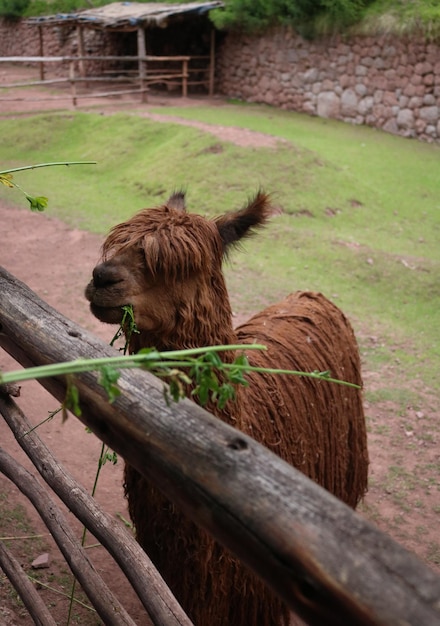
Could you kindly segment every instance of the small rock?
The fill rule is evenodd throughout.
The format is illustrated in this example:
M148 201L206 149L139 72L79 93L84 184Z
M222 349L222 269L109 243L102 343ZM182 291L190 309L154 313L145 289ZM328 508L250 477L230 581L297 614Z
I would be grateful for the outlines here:
M50 557L49 553L43 553L40 555L32 562L31 567L35 569L48 568L50 564Z
M417 411L416 414L415 414L418 419L423 419L424 417L424 413L421 411Z

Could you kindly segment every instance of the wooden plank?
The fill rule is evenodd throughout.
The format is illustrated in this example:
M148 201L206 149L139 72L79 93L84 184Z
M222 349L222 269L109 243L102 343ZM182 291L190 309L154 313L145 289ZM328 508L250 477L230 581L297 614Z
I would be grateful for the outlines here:
M0 57L0 62L19 63L24 63L57 62L55 63L63 62L85 60L96 60L103 61L107 60L118 61L132 61L136 62L140 59L146 61L157 62L166 61L179 61L190 60L191 56L157 56L145 55L129 56L109 55L83 56L80 55L76 56L22 56Z
M129 370L122 373L119 382L122 394L112 405L108 403L96 373L84 373L72 377L81 397L82 421L102 440L158 486L197 523L204 527L252 568L295 610L311 625L344 626L351 624L358 626L436 625L440 623L440 578L414 556L310 480L250 438L220 421L189 400L170 405L164 400L162 383L146 372ZM51 363L69 359L116 355L116 351L48 306L19 281L2 269L0 273L0 344L23 365ZM59 377L43 379L42 384L61 401L64 397L67 381Z
M210 67L204 68L190 68L189 64L192 59L206 59L210 57L192 57L183 55L175 56L152 56L146 54L145 33L144 29L139 28L137 32L138 40L138 56L88 56L84 54L83 32L81 26L77 26L77 32L79 55L74 57L47 57L43 56L25 57L6 57L0 58L0 62L39 63L42 80L1 85L0 88L25 87L69 82L71 86L72 99L75 104L78 97L73 83L83 81L87 89L89 82L95 82L107 80L111 82L123 81L124 77L86 77L85 60L92 61L132 61L137 63L137 73L142 101L146 101L146 95L148 91L148 85L160 82L172 81L178 79L182 81L182 96L186 97L188 93L188 86L197 84L206 85L209 90L213 90L213 60L212 55ZM69 75L65 78L44 80L44 71L41 70L46 62L60 63L69 62ZM209 75L205 81L189 82L190 74L205 72ZM146 63L153 64L157 63L164 64L179 63L179 68L152 67L147 69ZM78 63L79 77L75 73L74 62ZM104 73L122 73L116 69ZM105 95L114 95L107 92ZM98 97L102 94L93 94ZM149 79L151 74L153 79Z

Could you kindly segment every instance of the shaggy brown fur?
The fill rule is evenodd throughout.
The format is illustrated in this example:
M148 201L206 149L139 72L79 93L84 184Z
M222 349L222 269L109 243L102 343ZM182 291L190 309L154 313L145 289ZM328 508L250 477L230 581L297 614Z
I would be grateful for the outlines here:
M255 316L234 333L230 306L221 266L228 248L266 222L271 212L268 196L260 192L246 207L213 221L185 212L183 194L174 194L164 206L141 212L112 230L103 247L103 263L94 269L93 279L85 291L93 312L102 322L121 323L121 305L132 303L140 334L132 335L130 346L132 353L145 346L154 346L160 350L223 344L259 342L267 345L267 352L248 351L251 364L303 371L330 370L333 377L361 384L359 355L352 329L343 313L319 293L298 292ZM239 387L236 400L221 411L214 405L207 408L226 422L249 434L354 508L366 491L368 462L361 392L356 389L310 378L251 374L249 388ZM151 557L185 610L197 626L278 626L288 623L288 609L263 583L186 517L152 485L130 466L126 465L125 488L138 540Z

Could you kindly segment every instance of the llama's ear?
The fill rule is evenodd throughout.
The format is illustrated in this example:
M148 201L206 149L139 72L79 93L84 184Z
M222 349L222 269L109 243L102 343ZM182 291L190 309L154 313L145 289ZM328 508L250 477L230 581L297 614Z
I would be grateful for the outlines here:
M185 193L183 190L179 190L172 193L172 194L169 198L165 204L169 208L175 209L177 210L186 211L185 197Z
M256 229L265 225L274 211L271 206L269 196L260 190L253 199L248 202L248 204L238 211L228 213L216 219L216 223L223 242L224 250L227 251L228 247L232 245L237 244L244 238L254 234Z

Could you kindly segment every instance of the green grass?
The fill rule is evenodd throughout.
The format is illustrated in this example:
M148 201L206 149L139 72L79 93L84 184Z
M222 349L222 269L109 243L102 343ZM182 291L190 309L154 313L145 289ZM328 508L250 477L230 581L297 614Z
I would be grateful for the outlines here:
M385 346L398 346L401 368L411 378L415 367L426 383L439 387L436 364L440 353L440 326L437 322L440 299L440 178L438 174L440 147L392 136L370 129L281 111L263 106L229 105L218 107L166 109L168 114L224 125L232 125L270 133L291 142L274 149L240 148L196 129L174 124L159 124L133 115L121 114L109 116L81 113L61 113L0 121L1 136L0 157L4 168L46 161L96 160L98 165L51 168L18 174L13 178L31 194L49 196L48 214L59 217L71 225L102 233L138 209L160 203L176 188L186 187L190 210L213 215L239 207L260 185L273 194L274 203L283 210L266 231L233 256L227 272L236 310L253 310L295 289L319 290L330 296L366 333L382 337L384 348L366 351L373 361L391 362L397 355ZM12 203L27 204L18 193L5 188L0 195Z
M312 197L307 206L315 216L327 208L339 211L332 223L340 231L351 233L354 240L369 245L374 231L374 245L392 252L405 251L416 256L420 253L438 256L437 244L440 233L440 179L438 175L438 166L440 159L440 146L404 139L372 129L275 109L264 105L231 105L221 107L167 108L166 114L217 124L236 126L267 133L289 140L300 152L309 151L311 168L298 171L293 159L290 173L302 189L297 190L297 184L291 187L289 209L293 211L302 209L305 186ZM317 187L314 181L321 184Z

